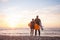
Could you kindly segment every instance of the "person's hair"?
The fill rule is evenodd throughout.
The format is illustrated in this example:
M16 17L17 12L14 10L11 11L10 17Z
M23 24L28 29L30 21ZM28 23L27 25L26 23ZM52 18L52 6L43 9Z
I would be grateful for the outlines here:
M32 20L34 20L33 18Z
M37 15L36 17L38 18L40 16Z

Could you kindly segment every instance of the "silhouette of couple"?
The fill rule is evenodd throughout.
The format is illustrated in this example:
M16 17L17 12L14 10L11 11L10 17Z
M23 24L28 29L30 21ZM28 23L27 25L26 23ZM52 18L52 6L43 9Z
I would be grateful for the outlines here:
M31 30L30 33L31 36L33 36L34 32L35 29L35 36L37 36L37 30L39 34L40 37L40 29L44 30L43 29L43 28L41 24L41 19L40 21L39 16L35 16L37 17L35 19L31 19L33 20L28 24Z

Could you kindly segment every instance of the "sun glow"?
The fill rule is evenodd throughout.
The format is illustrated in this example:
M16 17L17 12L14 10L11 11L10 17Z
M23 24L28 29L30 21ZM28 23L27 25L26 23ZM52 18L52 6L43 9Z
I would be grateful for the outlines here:
M7 22L9 27L12 28L16 28L16 26L19 22L22 16L18 15L15 15L11 14L13 15L8 15L6 18L6 22Z

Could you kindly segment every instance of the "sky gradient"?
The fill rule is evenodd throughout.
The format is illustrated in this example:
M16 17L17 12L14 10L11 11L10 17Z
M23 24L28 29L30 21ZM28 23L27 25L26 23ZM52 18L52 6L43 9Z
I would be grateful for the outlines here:
M40 20L41 18L42 24L45 28L60 28L60 0L0 0L0 27L6 28L10 27L14 28L15 27L19 28L20 27L28 27L28 24L31 20L33 17L35 19L37 14L38 15L39 15Z

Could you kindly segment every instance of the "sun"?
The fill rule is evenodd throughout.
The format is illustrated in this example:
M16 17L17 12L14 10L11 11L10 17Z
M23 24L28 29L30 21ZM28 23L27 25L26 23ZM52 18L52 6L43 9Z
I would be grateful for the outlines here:
M22 16L18 15L20 16L16 15L9 15L6 17L6 21L8 25L8 27L13 28L18 28L15 26L19 23L19 19L20 20Z
M9 26L9 27L14 28L15 28L15 27L17 23L16 24L17 19L10 17L10 19L9 17L7 21Z

